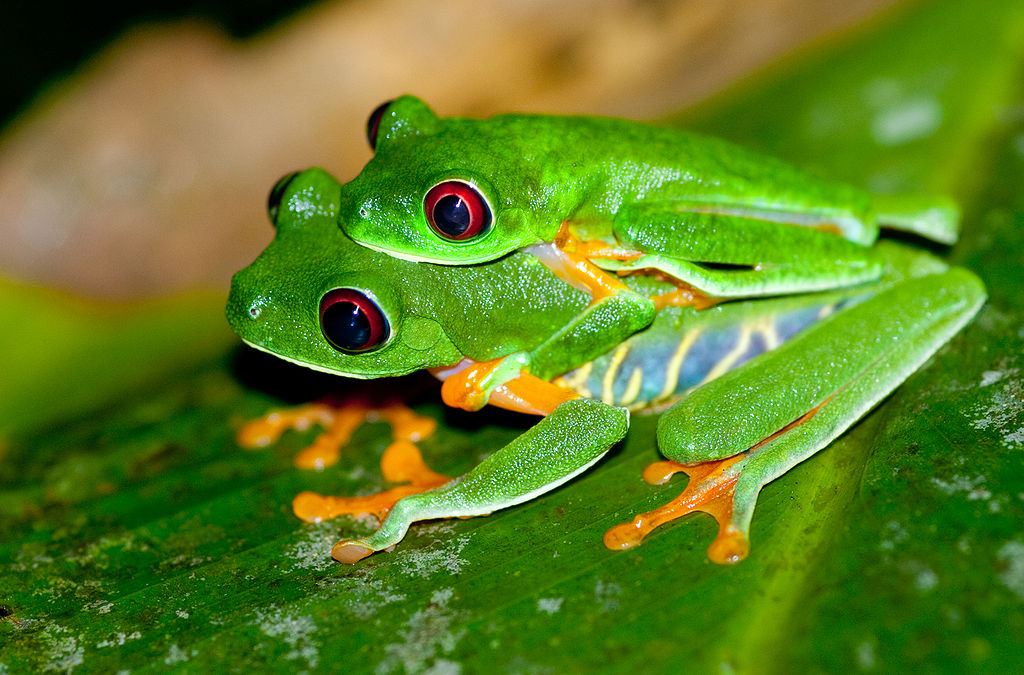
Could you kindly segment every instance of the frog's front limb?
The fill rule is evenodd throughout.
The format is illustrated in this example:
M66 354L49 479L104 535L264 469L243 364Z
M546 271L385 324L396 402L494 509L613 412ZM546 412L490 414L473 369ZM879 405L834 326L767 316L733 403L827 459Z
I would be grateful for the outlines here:
M649 298L629 288L615 276L597 266L584 254L565 246L565 237L559 237L555 242L530 246L523 249L536 257L562 280L591 295L592 301L584 310L529 354L529 372L543 379L548 379L596 358L638 331L650 325L656 313L655 303ZM633 254L623 253L627 258Z
M712 297L732 298L787 294L836 289L878 280L884 269L873 249L840 236L839 229L823 219L807 221L801 214L729 213L714 205L655 204L622 208L615 218L614 234L622 244L643 251L646 255L626 260L593 258L603 269L620 270L657 269Z
M720 522L720 533L708 556L717 562L736 562L745 555L749 525L758 494L763 486L827 445L885 397L966 324L984 302L985 292L979 279L964 269L954 268L900 282L827 319L777 348L706 384L665 413L659 421L658 440L663 453L679 465L662 473L663 478L675 470L697 471L681 497L672 503L610 530L605 539L610 548L628 548L637 544L653 527L696 510L710 511Z
M628 428L629 411L589 399L578 398L564 402L532 428L482 462L468 473L436 489L403 498L396 503L377 532L365 538L341 541L332 550L333 557L342 562L353 563L372 553L397 544L405 535L411 523L425 519L478 516L521 503L555 488L593 465L616 443L623 438Z

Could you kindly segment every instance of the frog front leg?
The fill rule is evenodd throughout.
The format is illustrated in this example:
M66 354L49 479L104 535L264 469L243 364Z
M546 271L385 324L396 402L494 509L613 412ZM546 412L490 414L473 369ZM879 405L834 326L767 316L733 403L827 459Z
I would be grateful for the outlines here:
M554 385L524 375L499 387L496 394L507 407L515 407L515 401L524 401L535 410L542 410L546 405L557 404L540 422L509 444L497 451L466 474L432 490L405 497L396 502L376 533L364 538L340 541L332 551L333 557L341 562L353 563L373 553L393 546L402 539L413 522L426 519L479 516L524 502L553 489L589 468L626 434L629 420L628 411L593 400L580 398Z
M491 396L503 384L526 374L545 381L594 359L652 323L655 313L655 304L651 299L632 290L582 256L563 251L554 244L542 244L527 249L562 280L592 295L592 300L585 309L531 350L518 352L487 362L476 362L466 359L453 367L434 368L430 371L444 381L442 394L446 404L472 411L480 409L488 403L503 405ZM518 402L513 409L538 414L526 402Z
M709 558L720 563L736 562L745 556L750 522L758 494L763 486L822 449L884 398L965 325L984 302L986 292L978 278L964 269L954 268L896 283L870 298L826 319L777 348L706 384L665 413L658 423L658 442L663 453L678 465L653 467L650 482L660 482L676 470L686 470L692 478L684 493L674 502L609 530L604 541L611 549L636 546L652 528L696 510L708 511L720 521L719 537L709 550Z

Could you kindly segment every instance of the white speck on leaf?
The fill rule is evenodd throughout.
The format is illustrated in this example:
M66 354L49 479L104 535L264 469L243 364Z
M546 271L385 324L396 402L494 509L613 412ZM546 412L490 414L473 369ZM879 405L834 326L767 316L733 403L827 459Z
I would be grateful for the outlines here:
M385 675L401 669L410 674L455 675L461 672L461 664L437 656L451 653L466 633L465 627L453 632L452 626L459 615L448 608L454 593L453 589L446 588L434 592L427 606L413 613L398 634L401 640L384 646L383 650L385 655L374 671L379 675Z
M336 564L330 554L333 546L339 538L337 524L330 521L303 525L296 533L298 539L284 551L284 556L293 562L293 570L301 570L324 571L331 568Z
M165 665L173 665L186 662L188 661L189 655L183 648L179 647L176 643L172 643L164 660Z
M1020 369L1003 366L1000 370L986 371L982 374L982 386L990 386L997 383L1002 383L993 392L989 403L976 406L973 412L977 415L972 423L972 427L978 430L994 430L1002 434L1003 446L1010 448L1024 445L1024 383L1017 375Z
M313 638L317 627L311 616L299 616L283 612L274 605L267 611L256 610L258 626L263 633L271 637L278 638L288 645L292 649L283 656L287 660L304 659L310 668L315 668L319 661L319 645Z
M1024 601L1024 543L1017 541L1010 541L1003 545L998 552L997 556L1003 568L999 575L1001 582L1020 599Z
M982 379L979 386L982 387L986 387L997 382L1005 377L1008 374L1002 371L991 370L982 372Z
M923 562L916 560L905 560L899 566L902 571L913 576L913 584L919 591L926 592L933 590L939 584L939 577L933 569Z
M909 535L905 528L898 521L888 521L884 527L884 535L879 544L880 548L885 551L892 551L896 549L897 545L906 540Z
M875 646L872 642L866 641L859 644L856 649L856 662L859 668L863 670L873 670L876 666L876 659Z
M461 573L465 560L460 557L462 551L468 543L472 535L468 535L450 539L428 550L414 551L403 554L399 561L405 574L428 578L440 572L451 574Z
M971 478L957 474L954 474L948 480L936 477L932 477L931 481L938 489L948 495L952 495L958 492L968 492L969 495L977 492L979 488L985 481L985 476L978 476Z
M538 611L547 613L548 614L556 614L560 609L564 599L562 598L542 598L537 601Z
M941 126L943 113L941 104L935 99L923 97L916 97L883 107L876 113L871 126L873 139L880 145L890 147L927 137L933 133Z
M78 638L64 634L68 632L64 627L53 625L44 629L43 638L49 649L46 656L47 664L43 669L47 671L72 672L74 668L83 664L84 660L84 649L79 643Z
M606 583L598 578L595 589L595 596L602 609L607 612L615 610L619 608L619 596L621 593L621 587L614 583Z
M133 640L140 639L142 636L139 631L135 631L129 634L122 632L115 633L112 639L104 640L96 644L97 648L102 648L118 646L122 646L127 642Z

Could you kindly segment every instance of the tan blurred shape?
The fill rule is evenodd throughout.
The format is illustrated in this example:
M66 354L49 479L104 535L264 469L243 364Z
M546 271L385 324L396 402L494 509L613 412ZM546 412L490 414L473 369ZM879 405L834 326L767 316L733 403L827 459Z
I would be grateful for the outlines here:
M848 0L840 4L808 0L634 1L534 0L357 0L315 6L250 42L234 43L209 26L190 23L145 27L129 32L67 81L47 91L0 139L0 273L107 296L143 296L196 285L225 287L232 272L248 263L273 236L264 212L265 194L284 172L319 164L345 180L355 175L370 156L364 137L365 117L378 103L402 93L417 93L442 114L486 115L507 110L606 114L645 118L661 115L702 97L779 55L873 15L894 0Z

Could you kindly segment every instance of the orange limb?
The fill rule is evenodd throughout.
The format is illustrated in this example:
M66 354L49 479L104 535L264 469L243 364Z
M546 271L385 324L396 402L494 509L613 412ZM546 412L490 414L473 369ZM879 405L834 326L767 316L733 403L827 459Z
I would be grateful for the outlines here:
M235 438L240 446L249 449L266 447L276 442L284 431L291 429L301 431L308 430L314 423L327 427L333 423L337 409L322 403L312 403L288 410L278 410L272 411L263 417L249 422L242 427Z
M644 480L652 484L664 484L677 472L685 472L691 478L685 489L676 499L652 511L636 516L632 522L620 524L609 529L604 536L605 546L613 550L625 550L639 545L650 532L661 525L693 512L702 511L714 517L719 526L719 532L708 550L709 560L719 564L731 564L743 560L749 552L749 542L745 534L732 524L735 485L739 477L739 472L726 472L730 467L740 460L808 421L836 395L832 394L806 413L755 444L748 450L724 459L689 465L685 465L672 461L661 461L650 464L643 472Z
M487 381L505 358L500 358L484 362L475 362L469 361L469 365L447 376L441 375L442 369L432 369L431 371L435 376L444 377L441 392L442 398L446 405L470 411L478 410L488 404L485 391Z
M692 307L698 310L706 309L722 302L725 298L718 298L707 295L690 285L678 280L672 280L678 286L675 290L650 298L654 301L656 312L669 306Z
M488 404L517 412L545 416L567 400L578 399L579 395L566 387L557 385L521 371L514 377L491 390L487 397L487 382L504 359L482 362L474 362L467 359L454 370L442 368L431 369L432 373L443 380L442 389L442 398L446 405L472 411L477 410Z
M842 230L838 225L831 223L825 223L811 227L814 229L831 234L837 236L843 236Z
M361 497L338 497L324 496L311 492L302 492L293 499L293 511L297 517L308 522L320 522L343 514L356 515L373 515L381 521L400 499L413 494L417 494L440 486L450 481L449 477L432 471L425 463L419 450L411 441L397 440L386 449L381 461L381 468L385 478L390 482L403 482L408 483L383 492Z
M563 221L554 239L555 245L564 252L582 255L586 258L602 258L618 260L634 260L643 256L643 252L609 244L602 240L581 240L575 237L571 231L567 221Z
M636 253L609 247L603 242L580 242L569 232L567 223L563 223L553 243L537 245L530 248L531 252L558 277L574 287L591 295L591 305L604 299L630 290L614 276L591 262L589 258L599 252L606 253L608 257L624 256L624 259L632 259Z
M507 382L492 393L489 401L492 405L517 412L546 416L564 402L579 398L579 394L565 387L554 384L526 373L521 373L519 376Z
M432 433L437 424L433 419L417 415L403 405L393 405L375 410L362 403L350 403L341 408L319 403L312 403L289 410L273 411L264 417L247 423L238 431L237 440L242 447L251 448L265 447L277 441L285 430L306 431L317 423L326 430L295 457L294 464L299 468L320 470L338 462L340 455L340 448L349 441L353 432L365 421L374 421L378 416L391 424L395 439L419 440Z
M747 454L742 453L732 457L688 466L669 461L657 462L648 466L644 472L644 479L653 483L664 483L677 472L684 472L691 478L685 489L676 499L652 511L638 515L631 522L618 525L609 529L604 536L605 546L613 550L623 550L637 546L654 529L670 521L699 510L714 517L719 526L718 534L708 550L708 558L719 564L735 563L745 558L749 550L749 541L732 523L734 489L738 474L726 474L726 470Z

